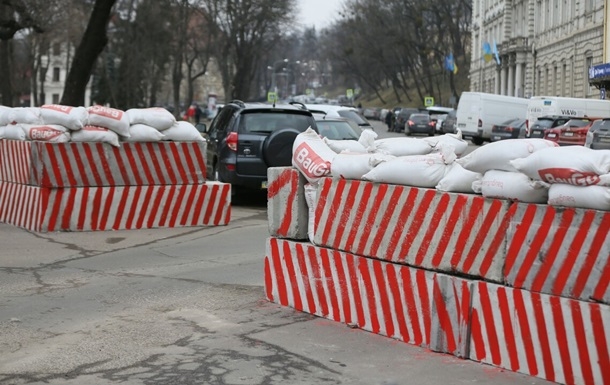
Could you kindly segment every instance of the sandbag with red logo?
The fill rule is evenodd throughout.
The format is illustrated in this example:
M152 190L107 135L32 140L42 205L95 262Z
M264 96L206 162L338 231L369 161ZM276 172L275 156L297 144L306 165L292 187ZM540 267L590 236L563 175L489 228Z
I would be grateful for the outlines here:
M331 163L337 153L332 150L313 129L309 128L306 131L297 135L294 141L292 149L292 165L301 172L310 183L316 183L321 178L329 175L331 170Z
M131 125L138 124L144 124L155 128L160 131L168 129L176 123L176 119L167 109L158 107L152 107L150 108L134 108L126 111Z
M97 106L92 106L87 109L88 113L88 118L87 125L107 128L124 137L129 137L129 127L130 125L129 118L124 111L117 109L96 105Z
M56 143L62 143L69 142L71 137L67 128L61 125L44 124L40 125L24 124L20 124L20 125L24 132L27 140L36 141L42 141Z
M98 126L89 125L85 125L81 130L73 131L71 134L71 142L98 142L107 143L111 145L116 147L120 147L119 138L117 133L107 128Z
M602 186L577 186L559 183L555 183L550 186L548 197L548 205L560 206L610 211L610 187Z
M86 124L88 116L87 109L84 107L76 107L53 104L40 106L40 110L41 118L45 124L54 125L60 125L72 130L80 130Z
M500 170L513 172L518 171L509 162L513 160L527 157L540 150L559 146L554 142L543 139L535 139L508 139L489 143L456 160L465 169L483 174L487 171L492 170Z
M130 133L130 137L122 137L121 140L128 142L154 142L162 140L166 136L156 128L143 124L132 124L129 128Z
M502 199L530 203L547 203L549 184L538 180L533 180L522 173L497 170L490 170L485 173L480 181L473 182L473 190L477 193L481 193L484 197Z
M511 164L519 171L531 178L553 184L561 183L579 186L602 185L610 186L610 150L594 150L581 146L568 146L564 147L557 147L541 150L525 158L513 160Z
M43 124L39 107L15 107L8 111L8 119L11 124Z

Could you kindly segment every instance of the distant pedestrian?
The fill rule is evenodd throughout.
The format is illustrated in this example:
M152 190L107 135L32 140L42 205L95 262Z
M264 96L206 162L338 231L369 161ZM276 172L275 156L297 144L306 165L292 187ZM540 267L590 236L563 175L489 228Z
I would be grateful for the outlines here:
M185 115L186 115L188 121L193 124L195 123L196 107L195 103L191 104L187 110Z
M387 113L385 118L385 122L388 128L388 132L390 132L393 130L394 120L394 114L392 110L393 109L389 109Z

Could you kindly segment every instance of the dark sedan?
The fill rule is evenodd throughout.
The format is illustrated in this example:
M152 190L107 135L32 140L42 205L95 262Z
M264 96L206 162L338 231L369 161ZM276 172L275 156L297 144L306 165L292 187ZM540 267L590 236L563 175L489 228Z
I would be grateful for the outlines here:
M492 126L491 140L492 142L501 140L510 139L525 138L525 128L526 120L519 118L514 118L506 121L501 124Z
M567 116L544 116L538 118L530 128L529 133L529 138L545 138L545 130L559 126L564 124L573 117Z
M436 131L436 123L431 119L429 114L411 114L405 125L404 132L405 130L405 134L409 136L417 133L422 134L426 134L429 136L434 136Z
M596 120L590 128L588 133L587 133L585 146L594 149L601 149L610 150L610 118Z

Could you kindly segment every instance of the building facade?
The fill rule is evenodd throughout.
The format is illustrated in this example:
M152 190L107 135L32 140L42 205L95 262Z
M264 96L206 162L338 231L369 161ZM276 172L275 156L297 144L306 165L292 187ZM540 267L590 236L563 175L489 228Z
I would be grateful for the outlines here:
M590 81L589 70L593 66L604 62L606 4L609 0L473 0L473 6L470 90L527 98L538 95L586 98L600 98L600 90Z

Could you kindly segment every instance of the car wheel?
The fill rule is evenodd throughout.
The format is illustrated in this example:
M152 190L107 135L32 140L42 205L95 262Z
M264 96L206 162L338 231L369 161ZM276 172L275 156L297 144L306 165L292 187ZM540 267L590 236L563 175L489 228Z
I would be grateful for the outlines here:
M479 137L473 137L471 140L473 144L478 145L482 145L484 141L483 138Z
M271 133L265 141L263 145L263 158L268 167L286 167L292 165L292 148L295 139L301 132L294 128L284 128Z

